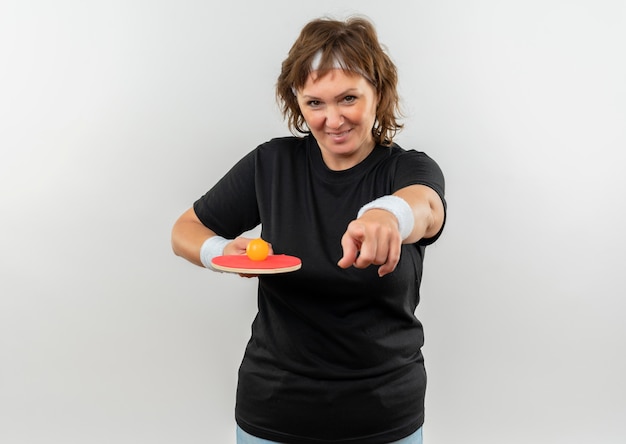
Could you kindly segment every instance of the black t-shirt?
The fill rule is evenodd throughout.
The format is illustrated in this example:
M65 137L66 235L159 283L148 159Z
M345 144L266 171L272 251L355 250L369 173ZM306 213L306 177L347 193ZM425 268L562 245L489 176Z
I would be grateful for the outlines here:
M230 239L261 224L263 238L271 243L275 253L293 255L302 259L302 268L296 272L259 277L258 312L240 369L237 393L236 418L239 426L252 435L275 441L299 444L335 443L370 444L386 443L405 437L419 428L423 422L426 378L421 351L423 340L422 326L414 314L418 301L425 247L439 236L402 247L400 262L394 272L381 278L377 274L377 267L340 269L336 264L342 255L341 237L361 206L379 197L413 184L422 184L433 188L444 201L444 178L437 164L424 153L404 150L396 145L389 147L377 146L365 160L348 170L334 171L326 168L315 138L278 138L260 146L242 159L206 194L193 205L200 220L219 235Z

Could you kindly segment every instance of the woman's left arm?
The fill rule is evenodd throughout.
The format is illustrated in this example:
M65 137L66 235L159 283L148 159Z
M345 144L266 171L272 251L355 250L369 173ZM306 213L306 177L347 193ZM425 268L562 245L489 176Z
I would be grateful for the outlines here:
M445 214L444 206L441 197L431 188L424 185L412 185L396 191L393 196L399 197L408 204L413 216L413 226L411 231L403 238L400 232L400 221L393 212L379 208L373 208L366 211L359 217L350 223L341 240L343 251L343 256L337 264L342 268L347 268L351 266L358 268L365 268L371 265L380 265L378 272L381 277L393 271L399 262L402 243L414 243L422 239L436 236L443 226Z
M397 191L394 195L403 199L407 202L413 211L414 221L414 227L409 237L403 240L403 243L414 243L424 238L428 239L437 235L441 229L444 221L444 206L441 197L430 187L423 185L411 185Z

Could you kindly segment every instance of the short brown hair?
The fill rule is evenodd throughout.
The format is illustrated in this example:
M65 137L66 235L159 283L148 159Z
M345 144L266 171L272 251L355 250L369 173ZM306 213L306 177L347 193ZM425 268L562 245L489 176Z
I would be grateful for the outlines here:
M403 126L398 121L400 114L397 87L397 69L378 41L377 33L372 23L362 17L354 17L344 21L340 21L324 18L316 19L305 25L282 64L282 68L276 86L276 95L291 131L306 134L310 133L299 107L295 91L304 86L312 69L312 62L317 55L322 54L317 71L321 77L337 66L338 61L344 70L363 75L374 87L379 99L376 115L376 122L372 131L375 142L384 145L390 145L395 135Z

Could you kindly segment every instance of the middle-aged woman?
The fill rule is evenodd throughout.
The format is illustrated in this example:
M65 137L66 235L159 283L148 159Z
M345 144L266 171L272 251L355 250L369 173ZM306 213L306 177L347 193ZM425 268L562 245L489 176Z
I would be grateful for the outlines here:
M403 149L391 141L399 128L396 67L380 45L373 25L363 18L344 20L316 19L306 25L283 63L276 90L285 116L295 136L278 138L262 144L245 156L176 222L171 236L175 253L195 264L210 268L214 256L244 254L250 239L240 235L261 224L261 237L272 244L273 252L301 257L302 269L291 273L258 276L258 312L239 372L236 409L238 443L352 444L421 443L426 379L422 353L423 329L414 313L418 303L425 247L439 238L445 221L444 178L439 166L423 152ZM229 298L228 292L213 297Z

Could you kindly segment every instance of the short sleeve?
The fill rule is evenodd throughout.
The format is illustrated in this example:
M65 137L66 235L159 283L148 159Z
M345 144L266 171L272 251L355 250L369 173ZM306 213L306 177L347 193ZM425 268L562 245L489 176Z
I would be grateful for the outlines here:
M231 239L237 237L242 233L255 227L260 223L255 184L255 160L257 149L244 157L204 195L194 203L194 211L202 223L219 235Z
M445 225L447 213L447 204L445 198L445 181L443 173L441 169L437 163L425 153L413 150L407 150L400 154L396 167L393 187L395 191L411 185L424 185L433 189L440 196L444 209L444 222L440 231L434 236L430 238L419 240L418 245L428 245L434 243L440 236Z

